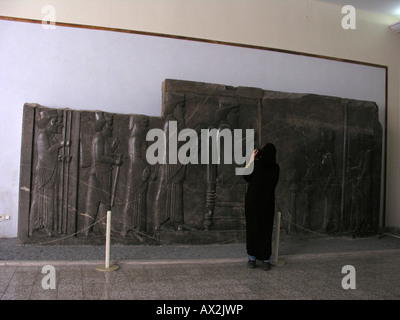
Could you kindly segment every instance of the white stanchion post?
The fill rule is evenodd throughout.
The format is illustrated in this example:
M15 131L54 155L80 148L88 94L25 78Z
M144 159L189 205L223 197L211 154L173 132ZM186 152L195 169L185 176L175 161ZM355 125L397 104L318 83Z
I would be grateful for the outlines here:
M105 266L101 265L96 268L97 270L102 271L114 271L120 268L119 267L118 265L114 265L110 266L110 247L111 227L111 210L107 211L106 233L106 240L105 259Z
M279 250L280 232L281 213L282 212L278 212L276 218L276 223L275 242L275 246L274 251L273 258L271 262L272 265L280 266L285 264L286 263L282 260L279 260L278 257Z
M106 243L105 262L105 267L108 268L110 267L110 234L111 226L110 228L111 220L111 211L107 211L107 215L106 230Z

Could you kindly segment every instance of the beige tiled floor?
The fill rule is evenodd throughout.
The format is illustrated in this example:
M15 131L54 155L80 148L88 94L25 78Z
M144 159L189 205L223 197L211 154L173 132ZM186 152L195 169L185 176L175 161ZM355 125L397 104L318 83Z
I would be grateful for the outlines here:
M95 300L99 299L107 300L241 300L296 299L385 299L400 300L400 250L384 250L380 252L369 252L328 255L288 256L283 266L274 266L268 273L258 268L251 270L246 268L246 261L229 260L216 262L211 260L194 262L142 263L123 261L119 262L120 269L113 272L99 272L95 264L88 262L69 264L60 262L54 263L56 285L56 289L43 289L42 282L46 274L42 273L42 267L50 262L37 262L33 264L7 263L0 264L0 299L5 300ZM344 276L341 269L345 265L354 265L356 272L356 280L357 286L355 290L344 290L341 284Z

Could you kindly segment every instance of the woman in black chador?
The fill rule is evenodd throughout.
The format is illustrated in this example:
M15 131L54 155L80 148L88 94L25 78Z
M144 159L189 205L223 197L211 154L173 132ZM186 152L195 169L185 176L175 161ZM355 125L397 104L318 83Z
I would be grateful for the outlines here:
M249 260L247 265L251 268L255 268L257 258L263 262L262 266L264 270L270 270L270 265L271 247L274 215L275 211L275 189L279 179L280 168L276 161L276 150L274 145L269 143L264 146L261 150L255 149L249 164L254 161L254 168L251 174L244 175L244 179L249 183L245 199L246 235L246 247Z

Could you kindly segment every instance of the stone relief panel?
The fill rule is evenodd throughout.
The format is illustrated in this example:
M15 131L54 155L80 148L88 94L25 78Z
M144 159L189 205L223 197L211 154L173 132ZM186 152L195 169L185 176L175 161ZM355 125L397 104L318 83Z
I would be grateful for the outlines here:
M273 142L279 151L278 159L283 170L277 192L278 196L277 205L290 223L288 229L298 231L310 230L321 233L344 234L358 234L376 232L378 228L381 183L382 129L378 120L378 110L375 103L312 95L291 95L286 97L279 93L268 92L263 100L263 139Z
M114 242L129 244L157 244L180 243L191 244L243 242L245 237L244 200L246 184L242 176L236 174L235 152L239 149L244 157L246 149L245 142L246 129L254 130L254 146L261 146L269 142L275 144L281 175L276 194L276 209L282 212L283 225L287 232L302 232L311 231L335 235L375 233L378 227L380 204L382 137L382 129L378 119L378 109L375 103L315 95L276 92L255 88L238 87L168 79L163 82L162 112L160 117L133 114L115 114L106 112L47 108L37 104L25 104L24 110L21 163L18 240L23 243L45 243L102 244L104 240L106 211L112 210L112 237ZM158 141L164 148L162 154L153 154L167 160L164 164L149 162L148 153L158 140L148 138L148 133L155 130L163 135L165 142ZM213 143L204 144L202 133L205 128L226 152L217 153L218 162L214 162ZM239 140L232 139L238 130L243 134Z

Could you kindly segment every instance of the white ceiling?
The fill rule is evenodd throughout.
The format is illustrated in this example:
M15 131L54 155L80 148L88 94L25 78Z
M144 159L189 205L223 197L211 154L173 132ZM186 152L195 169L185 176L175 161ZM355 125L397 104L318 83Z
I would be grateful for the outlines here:
M345 5L352 5L356 8L367 11L370 11L378 13L396 16L400 18L400 0L318 0L320 1L327 2L344 6Z

